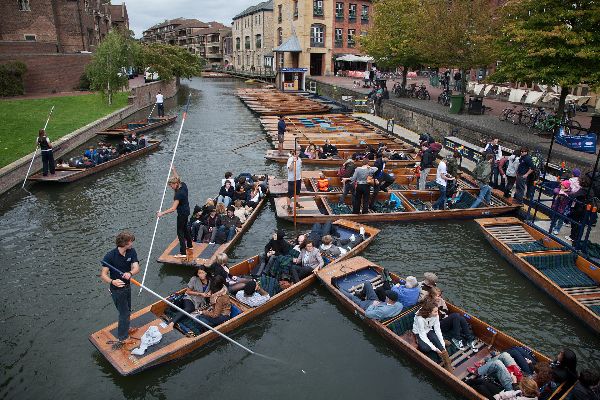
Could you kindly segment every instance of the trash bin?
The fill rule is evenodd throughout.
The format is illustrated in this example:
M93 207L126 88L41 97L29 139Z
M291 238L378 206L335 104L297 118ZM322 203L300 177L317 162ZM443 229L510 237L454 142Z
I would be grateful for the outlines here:
M469 98L468 107L467 109L469 114L476 114L481 115L484 113L483 102L483 98L479 96L470 96Z
M437 74L432 74L434 75L430 75L429 79L430 81L430 85L434 87L438 87L439 85L439 78Z
M452 114L456 114L460 113L464 103L464 96L462 95L451 95L450 98L450 113Z

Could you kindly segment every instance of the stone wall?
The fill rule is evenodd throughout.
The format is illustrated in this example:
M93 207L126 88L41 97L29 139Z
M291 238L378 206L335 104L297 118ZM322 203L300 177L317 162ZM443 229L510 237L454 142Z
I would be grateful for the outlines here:
M160 81L148 83L131 89L131 93L129 97L129 104L139 109L152 105L155 101L155 97L159 90L161 91L165 99L175 96L179 87L179 83L178 79L174 79L168 82Z

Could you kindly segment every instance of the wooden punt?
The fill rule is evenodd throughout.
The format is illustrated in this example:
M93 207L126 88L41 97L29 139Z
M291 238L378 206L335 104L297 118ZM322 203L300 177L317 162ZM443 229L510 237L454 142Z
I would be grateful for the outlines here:
M160 117L152 117L147 119L129 122L103 131L98 132L95 134L100 135L114 137L121 137L129 135L133 133L139 134L147 132L172 123L178 118L175 114L174 116Z
M35 174L29 177L28 180L58 183L69 183L83 178L107 169L124 162L155 150L159 147L161 141L155 140L148 140L148 145L145 147L122 155L116 158L90 168L74 168L70 167L62 168L57 168L54 175L43 176L41 172Z
M585 323L596 332L600 332L600 266L599 266L568 250L561 244L545 234L515 218L486 218L476 220L489 243L510 263L537 286L547 293L571 313Z
M136 356L129 353L140 344L136 341L120 350L113 350L110 343L116 340L117 321L89 336L89 340L114 367L121 375L129 375L140 372L145 369L178 359L218 338L217 334L210 331L194 337L188 337L179 330L168 326L164 328L160 326L165 320L165 311L169 308L161 300L131 314L131 321L132 327L137 327L140 336L152 325L157 326L163 336L161 342L149 348L143 356ZM241 313L217 327L219 331L225 334L247 323L301 292L316 281L316 275L312 274L303 280L276 294L264 305L254 308L249 307L237 301L234 296L230 297ZM343 258L353 257L361 252L373 241L380 230L348 221L339 220L334 223L338 228L349 232L358 233L361 226L365 228L366 239L346 254ZM230 274L237 276L247 276L260 262L260 256L254 256L230 268Z
M450 372L418 350L416 340L412 330L414 318L418 306L404 310L400 315L385 321L380 322L366 317L363 310L344 295L340 289L347 290L354 288L362 282L369 280L373 283L374 287L381 285L381 273L383 268L362 257L355 257L342 260L330 265L317 273L318 278L345 308L357 316L367 325L387 340L396 348L424 367L462 396L469 399L483 400L487 398L480 394L466 383L465 379L471 377L466 368L472 367L474 363L482 360L493 351L502 352L514 346L526 346L523 343L472 315L447 301L449 311L462 314L468 320L477 339L476 345L480 349L475 353L468 347L461 351L456 348L451 344L447 346L454 371ZM547 356L527 346L533 351L538 361L551 362ZM551 398L556 400L565 389L562 385L553 394ZM391 276L394 282L400 282L400 277L392 272Z
M253 111L261 115L271 115L275 116L280 115L307 114L311 114L326 113L330 111L331 107L325 104L310 99L301 95L281 92L271 89L251 88L253 89L240 89L235 93L245 105Z
M300 196L296 198L301 207L296 210L296 222L301 223L315 223L335 220L341 218L362 222L373 221L413 221L476 218L483 216L496 216L516 211L520 206L507 203L502 197L491 196L491 204L482 203L483 206L476 208L462 208L472 204L478 193L478 189L462 189L463 196L458 208L446 210L432 210L431 206L439 197L438 189L418 191L414 190L393 190L388 193L382 192L378 194L377 201L382 203L390 200L402 205L405 211L389 212L370 212L366 214L355 214L347 213L335 214L333 209L339 209L339 194L322 194L311 196ZM274 198L277 217L289 221L294 221L294 216L285 208L288 200L284 197ZM344 203L348 211L352 211L352 196L347 196Z
M192 266L199 265L211 265L217 254L227 252L237 243L252 224L267 201L268 192L265 194L242 225L242 227L234 236L231 241L221 244L214 244L193 242L193 259L190 263L184 258L173 257L179 253L179 240L176 238L156 260L161 263Z
M314 159L302 158L302 163L306 165L321 165L340 166L348 159L350 159L355 152L353 151L339 151L338 157L323 159ZM404 160L391 160L386 163L387 166L392 167L413 167L420 162L416 159L414 154L405 154L410 159ZM265 156L266 159L272 161L286 164L289 156L285 151L282 155L278 150L267 150ZM371 160L368 165L373 165L375 160Z

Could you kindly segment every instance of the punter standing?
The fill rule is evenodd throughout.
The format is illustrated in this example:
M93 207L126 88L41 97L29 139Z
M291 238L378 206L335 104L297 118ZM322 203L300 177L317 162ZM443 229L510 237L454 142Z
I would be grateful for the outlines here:
M277 136L278 144L278 149L280 155L283 151L284 137L286 129L286 123L285 123L283 115L279 115L278 128L278 132Z
M182 182L174 167L172 169L173 175L168 182L169 186L174 190L174 200L172 205L169 209L157 213L157 217L161 217L164 215L177 211L177 234L180 246L180 254L173 256L179 258L187 258L189 262L193 257L193 246L191 234L188 227L188 223L190 212L190 208L188 198L188 189L186 184Z
M134 234L124 231L117 235L116 240L116 248L108 252L104 257L102 261L101 279L105 282L109 284L109 289L114 303L119 313L117 333L118 342L113 345L113 349L120 349L126 342L130 333L136 329L130 329L131 297L130 278L139 272L139 265L136 250L132 247L135 240Z
M293 209L291 205L292 198L295 203L295 207L300 208L304 208L299 205L294 197L300 194L301 186L301 178L302 160L298 156L298 154L293 150L288 158L287 165L288 196L287 206L288 212L291 213Z
M49 170L51 174L55 174L55 163L53 155L53 150L52 145L47 136L44 129L40 129L38 135L38 145L40 146L43 166L43 176L47 176Z
M160 117L164 117L164 97L161 92L162 91L159 91L156 96L156 101L158 116Z

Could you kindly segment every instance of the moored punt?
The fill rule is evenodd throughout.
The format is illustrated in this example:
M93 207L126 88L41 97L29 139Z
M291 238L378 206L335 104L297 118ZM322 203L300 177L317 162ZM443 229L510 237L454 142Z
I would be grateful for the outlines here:
M322 159L314 159L302 158L302 163L305 164L340 166L356 152L352 151L340 151L337 157ZM403 160L390 160L385 163L389 167L414 167L419 161L414 159L414 154L404 154L409 159ZM285 151L282 155L278 150L267 150L265 156L266 159L280 163L287 163L289 156ZM368 165L373 165L375 160L370 160Z
M220 244L216 243L214 244L193 242L193 258L190 262L185 258L174 257L179 253L179 240L176 238L156 260L161 263L183 265L208 265L213 262L217 254L221 253L225 253L229 251L233 245L239 241L242 236L250 227L267 201L268 191L264 195L243 224L241 229L237 231L231 241Z
M567 249L562 245L545 234L515 218L486 218L476 220L488 241L501 255L524 275L540 288L552 297L570 312L584 322L596 332L600 332L600 267Z
M45 176L40 172L29 177L27 180L60 183L69 183L104 170L126 161L137 157L155 150L159 147L161 141L155 140L148 140L148 145L145 147L122 155L118 157L89 168L83 168L67 167L63 168L57 167L54 175L48 174L50 175Z
M326 268L317 272L318 278L345 308L359 317L366 324L373 329L406 355L426 368L454 390L466 398L471 399L483 400L487 398L479 393L464 381L471 376L467 369L473 366L475 362L481 361L493 351L501 352L515 346L525 346L524 344L454 305L446 301L450 313L459 313L465 316L469 323L476 338L477 353L467 346L464 350L459 350L451 344L446 347L449 353L454 369L451 373L425 354L418 350L415 336L412 331L414 319L418 306L403 310L401 314L386 321L378 321L366 317L363 310L343 294L341 290L351 290L362 284L365 280L370 280L375 288L382 284L381 275L383 268L362 257L355 257L342 260L330 265ZM527 346L535 355L538 361L551 362L548 357ZM560 386L550 398L556 400L565 388ZM391 273L392 280L396 283L400 281L400 277Z
M248 108L261 115L279 115L310 114L325 113L330 111L331 107L322 103L309 99L302 95L280 92L274 89L239 89L236 94Z
M339 194L322 194L311 196L297 196L297 201L302 208L298 208L295 215L286 209L287 199L283 197L274 198L277 217L283 219L300 223L313 223L330 221L341 218L362 222L373 221L404 221L473 218L506 214L514 211L521 206L507 203L501 197L491 196L491 204L482 203L481 207L469 208L476 198L478 193L478 189L463 189L458 200L453 206L455 208L444 210L433 210L432 205L439 197L439 190L393 190L388 193L380 192L377 197L375 204L376 212L371 211L366 214L352 214L352 196L346 196L345 203L339 204Z
M118 350L113 350L111 344L116 340L117 322L113 323L106 327L90 335L89 339L94 345L121 375L129 375L140 372L145 369L178 359L218 338L217 334L211 331L204 332L196 336L184 334L182 327L174 328L169 325L165 327L166 317L165 312L170 308L166 303L159 301L148 306L132 314L131 319L132 326L138 328L138 332L144 332L151 326L157 326L163 336L160 342L148 348L145 354L141 356L131 355L131 350L139 345L137 341ZM232 318L215 328L224 334L245 324L304 290L316 281L315 273L311 275L272 296L265 304L255 308L249 307L239 302L234 296L230 296L231 301L236 306L232 308ZM365 229L366 239L339 259L352 257L361 252L373 241L380 230L348 221L335 221L336 228L345 236L358 233L361 226ZM261 263L258 255L230 267L230 274L236 276L248 276ZM182 288L178 293L184 292Z
M96 133L97 135L101 135L115 137L120 137L129 135L133 133L139 134L144 133L175 122L177 115L172 116L162 117L153 117L139 121L135 121L124 124L102 131Z

